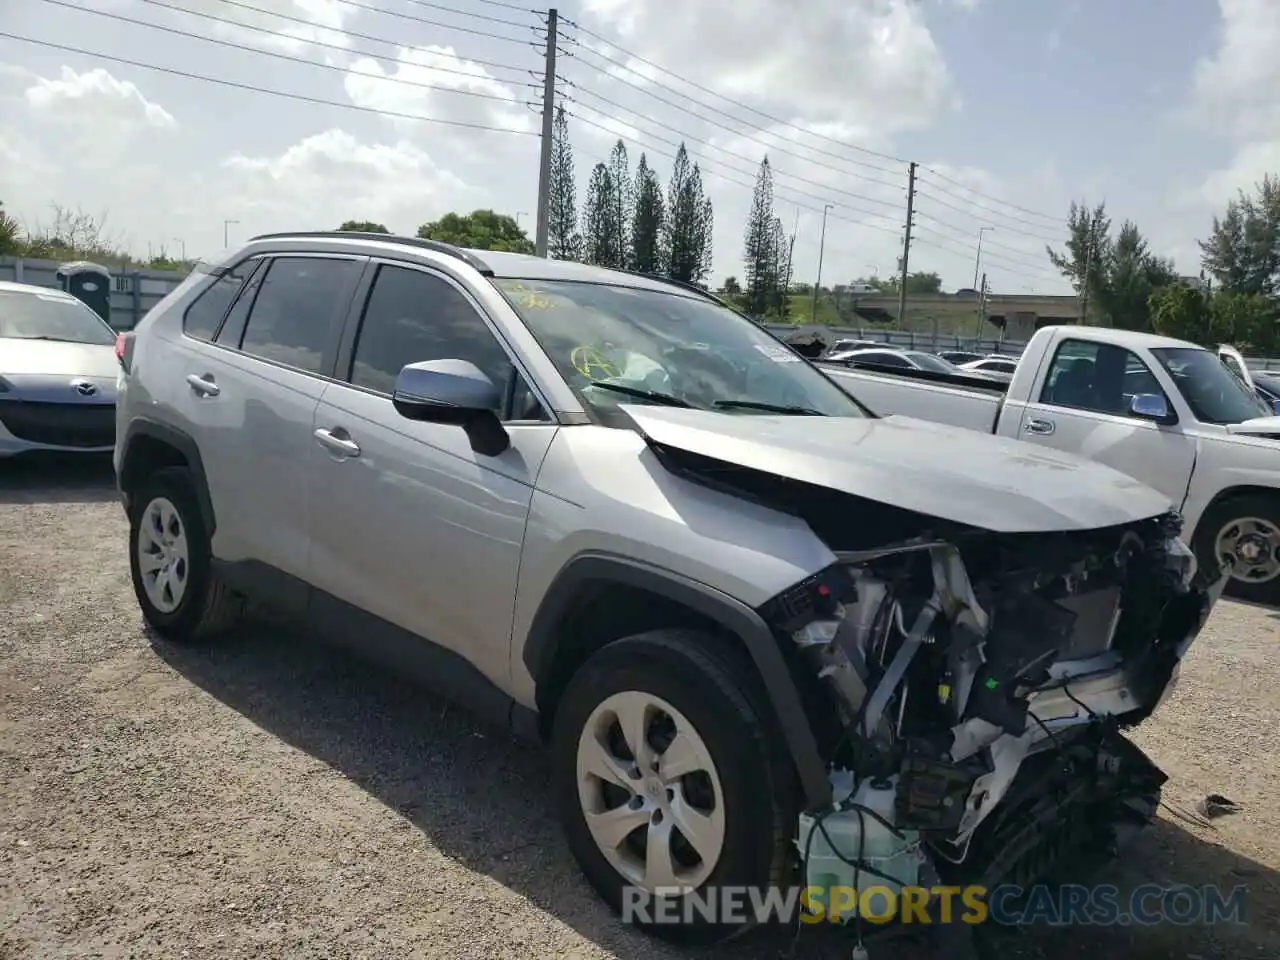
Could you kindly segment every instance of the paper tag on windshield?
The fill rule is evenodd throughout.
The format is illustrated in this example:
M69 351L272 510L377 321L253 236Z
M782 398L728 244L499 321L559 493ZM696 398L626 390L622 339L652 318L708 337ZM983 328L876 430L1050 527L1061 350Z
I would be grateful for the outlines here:
M755 349L774 362L799 362L800 358L780 345L766 344L755 344Z

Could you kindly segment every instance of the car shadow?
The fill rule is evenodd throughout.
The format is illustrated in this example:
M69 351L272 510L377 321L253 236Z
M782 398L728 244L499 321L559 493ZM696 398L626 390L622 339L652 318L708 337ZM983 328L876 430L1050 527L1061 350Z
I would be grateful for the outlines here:
M216 646L197 649L176 647L152 637L156 654L191 682L266 731L331 767L407 820L443 854L511 889L599 946L620 956L759 960L848 958L852 945L851 933L822 925L793 930L768 930L712 950L688 951L662 947L616 920L581 876L562 839L551 798L545 752L472 718L468 713L340 650L323 648L293 629L256 619ZM1124 890L1140 883L1249 885L1248 925L1241 927L1094 927L1063 937L1060 930L1005 931L983 939L982 956L1004 960L1065 960L1099 954L1150 960L1160 957L1280 955L1280 884L1277 873L1163 819L1143 834L1100 882L1114 883ZM936 953L926 941L908 950L924 960Z
M0 459L0 504L96 503L117 500L111 454L73 454L31 453Z

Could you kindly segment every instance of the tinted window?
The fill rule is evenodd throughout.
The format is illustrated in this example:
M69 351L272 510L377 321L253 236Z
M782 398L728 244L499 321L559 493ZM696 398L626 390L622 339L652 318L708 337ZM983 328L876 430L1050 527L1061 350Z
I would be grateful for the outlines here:
M184 332L195 339L212 340L217 332L228 309L258 262L254 260L233 267L204 291L187 309L184 316Z
M852 359L857 362L871 363L879 365L897 367L910 367L908 361L896 354L888 353L867 351L856 354Z
M1122 416L1127 415L1131 398L1138 393L1156 394L1168 400L1155 377L1145 363L1133 352L1118 346L1093 342L1067 340L1058 348L1040 398L1043 403Z
M254 302L240 347L245 352L309 372L320 372L324 350L334 312L360 267L358 261L323 258L280 257L271 262Z
M1273 416L1274 412L1211 352L1196 348L1158 348L1151 351L1170 376L1195 416L1202 422L1218 424L1232 424L1255 418Z
M400 371L406 364L443 359L470 360L498 386L506 386L515 372L512 363L472 303L455 286L436 276L418 270L382 265L375 280L357 338L350 377L352 384L391 394ZM515 417L524 418L518 402ZM528 393L524 392L523 403L528 406Z

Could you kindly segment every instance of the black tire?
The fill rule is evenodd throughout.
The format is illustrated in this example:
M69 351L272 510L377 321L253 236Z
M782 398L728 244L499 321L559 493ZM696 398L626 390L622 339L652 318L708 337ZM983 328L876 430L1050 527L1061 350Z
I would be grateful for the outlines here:
M1212 506L1200 519L1195 536L1194 551L1201 565L1215 564L1214 542L1219 532L1234 519L1252 517L1263 519L1280 529L1280 498L1244 495L1226 500ZM1280 577L1258 583L1251 583L1231 577L1224 591L1225 595L1248 602L1280 608Z
M658 630L612 642L593 655L572 678L559 703L552 733L553 785L569 847L592 886L617 913L623 913L623 891L627 881L607 859L590 833L578 792L577 755L579 739L594 709L614 694L634 690L660 697L687 719L704 742L720 779L726 827L722 852L712 872L691 896L706 895L708 888L781 886L788 881L795 859L794 844L800 792L792 766L751 664L716 637L691 630ZM708 945L746 932L755 922L714 922L694 912L691 922L659 923L632 916L633 926L665 940L688 945ZM687 917L681 897L670 906L676 917Z
M225 632L238 620L243 610L243 600L217 578L212 569L210 539L197 503L191 472L182 467L165 467L148 476L131 492L129 517L130 521L129 553L131 574L135 595L147 623L164 639L174 643L187 644L205 641ZM140 568L138 545L139 529L149 505L160 496L173 503L186 536L188 549L186 591L174 610L166 612L156 607L146 593Z

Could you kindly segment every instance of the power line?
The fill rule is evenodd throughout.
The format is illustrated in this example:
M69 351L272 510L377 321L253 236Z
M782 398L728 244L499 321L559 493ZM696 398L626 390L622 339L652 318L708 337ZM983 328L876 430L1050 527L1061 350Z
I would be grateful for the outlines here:
M536 131L514 129L466 121L439 118L375 108L272 89L235 81L188 72L72 46L4 32L0 32L2 38L122 64L179 77L292 100L382 116L511 135L538 136Z
M1045 280L1058 279L1047 273L1040 272L1030 265L1009 260L1001 255L983 251L982 263L989 262L1014 275L1027 278ZM927 228L916 228L925 230L927 235L915 239L916 243L936 248L966 257L972 256L976 248L963 246L958 241L935 233Z
M901 231L897 228L890 228L871 223L832 216L831 219L853 226L877 230L897 236ZM566 109L566 115L613 136L617 135L616 131L594 121ZM704 168L708 174L729 183L753 191L756 185L731 178L709 168ZM651 153L673 160L676 155L638 139L634 139L634 144ZM782 201L814 213L821 213L821 209L785 196L778 196ZM821 201L826 198L802 192L784 184L783 188L792 193ZM855 211L866 213L871 216L882 217L887 215L865 211ZM660 141L676 146L675 141ZM743 173L733 168L728 168L734 172Z
M315 61L283 53L210 37L101 10L79 7L65 0L41 0L46 3L102 17L220 46L352 76L361 76L441 92L513 104L524 103L520 99L492 93L436 85L400 77L362 72L343 66ZM444 68L428 67L428 69L475 78L476 74ZM276 32L254 27L245 27L277 38L285 35ZM523 82L513 85L533 87L533 83Z
M938 227L943 227L954 232L961 239L956 242L962 242L976 251L977 247L973 244L972 233L947 221L941 220L929 214L920 214L931 222L924 225L928 228L936 232ZM1023 258L1034 261L1039 255L1030 251L1009 246L990 239L985 239L983 249L994 248L998 251L1006 251L1004 256L1011 258ZM1036 262L1037 267L1044 265Z
M494 7L508 10L541 14L542 11L533 9L523 5L505 2L502 0L472 0L475 2Z
M618 133L607 127L601 123L595 122L580 113L574 113L566 110L567 114L584 123L608 133L617 138ZM830 201L828 196L817 195L819 193L809 193L795 187L791 187L790 184L780 184L790 191L802 197L808 197L812 200L816 200L822 204L829 204ZM848 204L841 204L842 209L849 210L870 216L880 216L887 219L888 215L872 210L864 210ZM652 137L660 143L667 143L667 145L677 148L681 146L681 143L661 137L654 133L646 131L641 131L648 137ZM741 170L735 166L729 166L721 161L717 161L725 166L729 170L734 173L744 175L744 177L755 177L756 173L751 170ZM597 115L603 116L604 114L589 105L582 104L578 101L573 101L581 108L585 108L592 111ZM814 183L813 180L804 180L804 178L795 178L803 180L806 183ZM734 156L740 156L729 151L722 151ZM680 131L672 131L677 136L681 136ZM826 188L826 184L819 183L817 186ZM636 146L643 146L638 140ZM710 147L715 145L706 145ZM751 189L755 189L754 185Z
M761 117L774 124L792 128L806 135L829 141L846 150L852 150L896 164L906 164L908 160L851 144L814 132L728 97L659 65L626 49L573 21L565 20L574 29L632 59L713 97ZM598 51L590 51L616 67L626 70L667 89L671 89ZM581 46L578 40L569 38L570 43ZM710 109L716 109L702 103Z
M420 7L432 9L487 22L521 28L529 26L529 24L512 20L464 10L427 0L408 0L408 2ZM348 0L338 0L338 2L348 2ZM522 12L536 12L531 10L526 10Z
M748 138L763 146L767 151L793 157L807 163L817 165L849 177L853 177L888 186L902 188L902 184L889 181L876 179L853 173L822 161L813 159L786 148L762 142L756 138ZM569 81L570 87L609 106L623 110L636 116L643 116L640 112ZM734 130L723 124L704 118L704 122L718 126L737 136L743 136L742 132ZM706 141L672 129L673 132L690 140L709 145L716 149L722 149ZM848 195L874 203L887 203L883 200L874 199L853 194ZM752 162L750 158L731 153L730 155ZM826 186L814 181L805 181L820 186ZM674 103L669 105L679 108Z
M795 174L779 172L775 168L775 176L784 177L859 201L894 208L899 206L898 202L858 194ZM751 164L756 162L751 158L669 126L659 121L649 121L687 142L699 144L707 148L718 151L732 158ZM642 117L639 113L613 101L594 94L590 94L610 106L628 113L635 117ZM570 101L603 116L605 112L569 96ZM815 199L829 200L829 197L815 197ZM744 174L748 171L736 171Z
M932 167L922 167L928 172L934 176L946 182L962 188L972 194L1010 208L1030 215L1044 218L1058 225L1066 221L1062 216L1048 214L1021 206L984 193L960 181L943 174Z
M950 210L975 221L991 219L982 215L952 204L930 193L922 192L920 196ZM1019 227L999 222L999 227L1002 231L1025 236L1048 243L1054 243L1061 242L1061 238L1033 232Z
M381 14L405 20L443 28L495 40L522 44L530 41L489 32L479 29L459 26L442 21L402 12L393 11L354 0L335 0L343 5L368 12ZM511 21L498 21L519 28L524 28L530 25ZM454 10L464 16L488 19L478 15ZM324 28L310 21L303 21L314 27ZM437 5L423 3L424 7ZM231 2L231 0L222 0L222 2ZM411 2L420 2L420 0L411 0Z
M681 104L659 95L623 78L617 77L600 67L578 57L579 61L585 66L612 78L638 92L657 101L682 112L691 113L687 103ZM799 156L783 147L765 142L754 136L712 118L693 113L692 115L706 123L724 130L736 136L748 138L769 150ZM891 173L887 168L851 159L818 147L807 147L811 152L834 158L842 163L865 167L880 173ZM757 131L761 134L783 140L780 134L740 119L695 100L690 101L729 118L750 131ZM802 157L805 161L830 168L848 176L874 183L899 186L871 176L837 168L816 160ZM650 82L676 93L673 89L656 81ZM589 90L585 90L590 95L602 100L602 96ZM584 90L580 85L572 84L578 90Z
M139 0L144 3L184 15L197 17L240 29L278 36L277 32L247 24L214 14L193 11L161 0ZM303 18L268 10L237 0L220 0L220 2L250 11L316 29L316 24ZM342 36L403 49L405 44L403 39L394 39L351 31L325 27L319 29ZM528 69L503 63L467 58L458 58L476 66L525 73ZM343 45L318 40L308 40L309 45L369 56L373 54L349 49ZM464 71L446 71L442 68L431 68L444 72L454 72L473 77L477 75Z
M1048 225L1035 223L1026 219L1007 214L966 198L954 197L980 211L988 217L998 217L1013 223L1020 224L1024 227L1014 227L1005 225L1005 229L1015 232L1019 232L1042 239L1046 239L1043 234L1034 233L1035 230L1045 231L1051 229ZM947 202L939 197L926 193L925 196L931 196L936 203L977 219L982 219L982 215L976 214ZM1067 221L1063 220L1059 223L1064 229ZM1034 228L1028 231L1025 227Z

